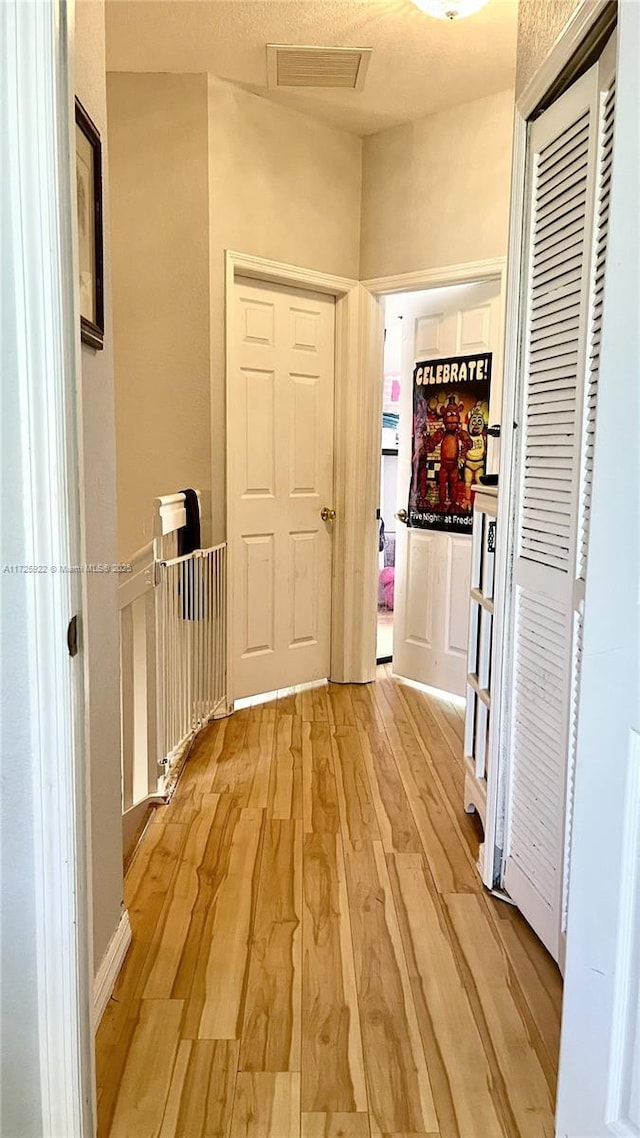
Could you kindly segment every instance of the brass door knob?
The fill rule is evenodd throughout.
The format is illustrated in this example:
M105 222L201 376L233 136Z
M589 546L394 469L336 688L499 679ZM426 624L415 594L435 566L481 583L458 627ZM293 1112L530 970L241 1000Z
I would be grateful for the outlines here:
M407 511L404 508L396 512L395 517L401 522L406 524L408 517Z
M336 513L335 509L327 507L323 507L321 511L321 516L322 520L327 521L332 521L336 518Z

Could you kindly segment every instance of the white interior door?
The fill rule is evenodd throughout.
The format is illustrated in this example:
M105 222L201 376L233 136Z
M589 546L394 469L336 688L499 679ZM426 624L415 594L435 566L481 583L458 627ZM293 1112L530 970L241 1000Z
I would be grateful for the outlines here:
M228 513L230 649L230 697L236 699L329 676L333 522L321 518L321 510L333 507L335 303L331 297L239 278L234 285L227 398L229 460Z
M393 669L395 674L460 695L465 695L471 547L471 536L408 527L399 523L396 532L395 605ZM413 410L412 374L416 361L489 351L493 352L493 372L490 403L490 420L496 422L501 400L500 333L500 281L429 290L405 299L394 298L393 311L402 312L403 326L397 502L406 507L412 470L411 453ZM488 469L496 457L489 452Z

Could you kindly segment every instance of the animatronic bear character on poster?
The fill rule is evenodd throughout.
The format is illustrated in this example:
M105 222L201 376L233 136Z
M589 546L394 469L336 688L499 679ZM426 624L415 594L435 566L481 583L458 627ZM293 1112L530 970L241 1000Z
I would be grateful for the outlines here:
M472 529L472 489L486 469L487 433L492 355L488 352L478 355L418 363L414 369L412 474L409 497L408 524L420 528L470 533Z

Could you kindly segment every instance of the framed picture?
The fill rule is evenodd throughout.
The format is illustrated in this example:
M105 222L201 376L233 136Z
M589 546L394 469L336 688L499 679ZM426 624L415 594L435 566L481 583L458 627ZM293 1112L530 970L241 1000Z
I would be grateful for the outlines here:
M76 171L80 308L82 341L97 349L103 349L104 331L103 229L102 218L102 173L101 144L99 132L77 97L75 103L76 143Z

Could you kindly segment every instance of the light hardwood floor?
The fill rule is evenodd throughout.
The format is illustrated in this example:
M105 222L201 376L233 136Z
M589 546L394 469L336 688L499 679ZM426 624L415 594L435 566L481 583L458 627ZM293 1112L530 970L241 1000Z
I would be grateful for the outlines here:
M452 702L426 696L380 669L374 686L326 686L284 696L213 724L200 735L171 803L157 810L129 867L124 894L134 932L132 946L97 1035L98 1138L552 1138L561 999L559 971L516 911L483 893L475 868L479 832L462 807L462 714Z

